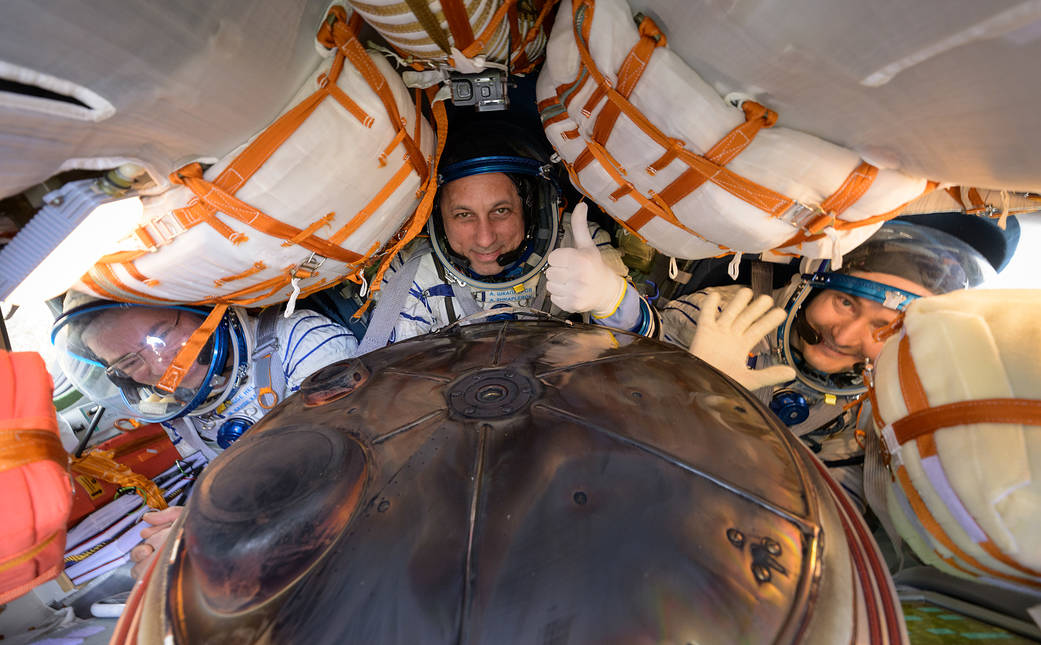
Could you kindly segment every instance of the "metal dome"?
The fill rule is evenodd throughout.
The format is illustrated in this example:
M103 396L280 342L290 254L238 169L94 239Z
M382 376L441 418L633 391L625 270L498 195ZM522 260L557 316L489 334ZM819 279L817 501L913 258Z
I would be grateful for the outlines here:
M401 643L566 643L905 642L906 635L891 581L865 526L821 465L755 399L722 374L674 346L601 327L517 321L463 326L399 343L322 369L209 466L157 564L128 606L121 628L144 642Z

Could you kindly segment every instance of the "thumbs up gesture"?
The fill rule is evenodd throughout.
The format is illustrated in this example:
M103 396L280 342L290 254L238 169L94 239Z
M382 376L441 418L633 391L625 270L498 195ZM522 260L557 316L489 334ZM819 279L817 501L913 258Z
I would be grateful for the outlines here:
M552 302L561 309L571 312L590 312L595 318L606 318L614 313L622 299L626 288L626 281L605 264L590 234L587 224L587 205L579 202L571 216L571 228L574 239L574 248L559 248L551 252L548 258L547 287Z

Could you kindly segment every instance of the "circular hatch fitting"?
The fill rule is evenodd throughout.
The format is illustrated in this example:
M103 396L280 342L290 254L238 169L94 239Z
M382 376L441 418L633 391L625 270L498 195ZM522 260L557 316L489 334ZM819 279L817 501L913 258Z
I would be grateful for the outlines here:
M514 367L476 370L462 376L449 385L446 391L446 398L450 409L454 414L465 418L480 419L490 419L508 417L526 409L533 399L539 398L540 390L538 383L531 375Z

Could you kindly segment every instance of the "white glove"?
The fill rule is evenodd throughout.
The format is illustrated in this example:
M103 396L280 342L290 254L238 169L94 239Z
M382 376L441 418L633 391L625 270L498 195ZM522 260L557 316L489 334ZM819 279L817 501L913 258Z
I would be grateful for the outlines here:
M710 292L700 305L696 331L689 349L690 353L707 362L727 375L750 391L795 379L795 371L791 366L777 365L758 370L748 369L747 360L752 347L784 321L785 313L782 309L775 307L771 297L763 294L750 304L752 292L749 288L740 289L722 312L717 314L720 297L718 292Z
M587 205L583 202L576 206L571 216L571 226L575 248L557 248L548 256L547 287L552 302L561 309L570 312L590 312L596 318L606 318L615 312L626 289L626 281L605 264L589 232L587 224Z

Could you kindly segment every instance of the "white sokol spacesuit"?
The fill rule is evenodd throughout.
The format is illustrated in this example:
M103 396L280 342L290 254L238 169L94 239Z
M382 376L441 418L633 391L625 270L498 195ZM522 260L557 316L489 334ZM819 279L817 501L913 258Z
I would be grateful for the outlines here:
M562 226L559 217L559 191L547 153L524 132L505 123L494 123L459 132L444 153L439 174L439 197L427 225L428 238L414 242L392 263L382 283L379 300L359 351L363 353L441 328L467 316L499 308L522 307L557 314L564 312L588 313L592 322L653 337L658 332L657 314L624 277L627 271L607 232L594 224L586 224L586 205L577 206L572 216L589 234L574 236L567 217ZM523 208L523 232L519 245L501 253L496 259L494 276L472 270L469 258L450 244L440 207L446 183L491 173L508 176Z
M274 307L253 318L242 309L229 307L175 392L164 392L153 384L209 313L206 309L188 306L155 306L120 303L92 299L82 305L83 298L66 298L66 311L55 323L51 333L62 369L79 389L103 405L123 408L128 415L143 421L162 423L183 455L199 449L208 459L237 439L272 407L297 389L304 378L321 367L355 354L358 342L351 332L315 312L300 310L286 318Z
M767 314L767 304L753 315L740 315L751 296L741 285L711 287L670 302L661 313L664 339L686 347L748 388L815 452L854 500L864 507L862 430L870 423L870 412L865 409L863 373L877 356L864 355L849 369L825 373L809 364L796 347L820 343L829 330L814 328L814 321L807 318L808 305L828 289L879 303L885 308L901 312L912 299L980 285L994 272L983 256L964 242L938 230L892 221L843 259L843 268L832 272L828 261L804 261L804 272L794 278L791 284L770 294L775 310ZM730 339L720 337L698 344L699 324L708 313L712 325L725 318L739 321ZM881 274L919 286L919 294L887 284ZM734 312L729 317L722 313L738 299ZM703 306L715 303L715 312L702 312ZM854 274L877 276L884 281L865 279ZM792 343L798 334L803 343Z

